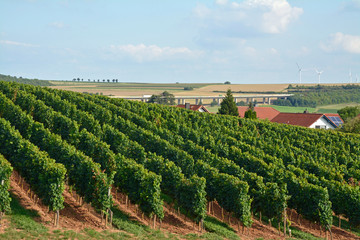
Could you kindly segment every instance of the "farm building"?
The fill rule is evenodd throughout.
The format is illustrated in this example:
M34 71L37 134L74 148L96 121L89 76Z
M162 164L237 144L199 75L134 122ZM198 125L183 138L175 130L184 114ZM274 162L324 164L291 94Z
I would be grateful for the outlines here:
M205 112L209 113L209 112L206 108L205 106L201 105L192 105L189 103L185 103L185 105L179 105L175 106L178 107L192 110L194 111Z
M337 114L329 114L309 113L279 113L278 115L271 120L271 122L283 123L284 124L296 125L305 127L309 128L322 129L334 129L338 127L344 123L340 116Z
M256 112L258 120L259 119L266 119L270 120L270 121L280 113L279 111L271 107L254 107L254 111ZM239 106L238 108L239 116L243 118L245 116L245 112L249 109L247 106Z
M337 114L332 114L310 113L306 112L302 113L281 113L277 110L273 108L269 107L254 107L254 109L257 114L257 119L267 119L273 122L295 125L301 126L309 128L326 129L334 129L338 127L344 123L340 116ZM244 117L245 113L249 108L246 106L238 107L239 115L240 117Z

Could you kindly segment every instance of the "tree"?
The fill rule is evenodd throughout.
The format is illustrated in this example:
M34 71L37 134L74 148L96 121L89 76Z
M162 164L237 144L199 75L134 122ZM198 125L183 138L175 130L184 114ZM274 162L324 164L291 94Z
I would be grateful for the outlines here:
M225 97L221 103L221 105L218 111L218 114L227 115L237 116L239 115L237 106L236 105L232 94L230 89L228 89L228 90Z
M257 117L256 111L254 109L254 105L251 101L249 104L249 107L247 111L245 112L244 117L247 118L252 119L256 119Z
M146 102L151 103L155 103L167 105L175 105L175 99L174 95L166 91L164 91L164 92L158 95L152 95L148 101Z
M353 133L355 133L360 134L360 117L356 117L352 119L347 121L340 130L344 132Z
M228 85L232 83L230 81L226 81L225 80L224 84Z
M235 104L238 106L247 106L247 104L243 101L241 101Z
M339 110L338 109L338 113L345 122L352 119L358 115L359 113L360 115L360 107L358 106L353 106L355 107L349 106L346 107Z
M213 107L219 104L218 103L215 99L211 102L211 105L210 103L211 107Z

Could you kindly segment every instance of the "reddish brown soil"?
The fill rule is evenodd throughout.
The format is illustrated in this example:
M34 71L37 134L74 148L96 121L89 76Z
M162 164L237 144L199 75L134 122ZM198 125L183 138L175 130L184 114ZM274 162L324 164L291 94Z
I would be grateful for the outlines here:
M231 217L231 227L237 231L241 239L255 239L259 238L270 239L284 239L283 232L279 234L279 231L275 228L270 226L264 222L260 223L260 221L253 219L254 222L251 228L243 231L242 227L239 228L238 223L236 218ZM291 217L291 226L297 228L302 231L309 233L317 237L325 238L325 232L320 230L319 225L311 222L303 218L293 210L287 210L287 216ZM332 235L333 239L345 240L356 239L360 239L359 237L352 233L346 231L338 227L332 226ZM215 202L212 203L213 210L211 210L211 214L208 212L209 215L211 215L221 221L223 220L221 207ZM224 210L224 222L229 223L228 219L229 214ZM328 233L328 237L330 240L330 233Z
M283 236L280 236L277 230L274 228L267 225L262 224L258 221L254 219L253 218L253 222L252 227L247 229L242 227L239 224L237 219L233 217L230 217L231 223L230 225L229 222L229 213L225 211L223 211L224 218L224 222L225 222L231 226L234 230L236 230L241 239L255 239L259 238L270 239L283 239ZM218 202L212 202L211 204L212 206L211 213L208 212L209 215L216 218L220 221L222 221L222 218L223 220L221 207L216 203Z
M325 237L325 232L322 230L321 232L319 225L302 218L299 214L297 214L295 210L288 210L287 214L291 220L291 226L295 227L304 232L308 232L317 237ZM339 239L343 240L352 239L360 239L360 237L359 237L352 233L335 226L332 226L331 231L332 229L332 235L333 239ZM328 237L330 238L330 233L328 233Z
M1 221L0 226L0 234L4 233L5 232L5 228L6 230L9 226L9 222L8 220L3 218Z
M166 230L172 233L179 234L183 235L191 233L200 233L193 228L194 223L188 219L185 220L184 215L180 216L176 213L170 207L166 205L164 208L164 218L161 223L157 219L156 224L156 228L159 229L161 225L161 230ZM124 194L113 191L112 193L114 198L115 205L117 205L119 209L129 215L131 220L135 220L151 227L153 227L153 219L149 219L148 217L142 215L137 205L129 203L126 205L126 197Z
M101 220L100 214L96 213L92 207L86 204L79 205L79 196L74 193L69 193L68 187L64 192L65 203L64 201L65 208L60 211L60 222L57 229L70 229L78 232L85 228L91 228L100 231L106 229L112 231L119 231L109 227L105 227L104 221ZM269 239L284 239L281 232L280 236L278 230L266 224L261 223L255 219L251 228L247 229L242 228L235 217L230 217L231 224L229 224L229 214L223 210L224 219L221 208L216 202L212 202L212 210L208 214L228 224L236 231L240 238L248 240L260 238ZM56 229L54 226L54 213L48 211L47 207L37 200L34 201L34 197L30 198L29 186L25 183L19 184L20 179L15 170L11 178L11 192L18 197L21 205L26 208L38 212L39 216L37 220L51 229ZM161 223L157 219L156 224L156 229L160 228L166 232L183 235L191 233L201 234L196 224L165 203L164 210L165 216ZM134 220L148 226L153 227L153 219L143 216L136 205L129 202L126 206L126 195L113 191L115 205L123 212L129 215L131 220ZM320 231L319 226L306 220L301 218L294 210L288 210L287 214L291 220L291 226L295 227L304 232L307 232L317 237L325 237L325 233ZM356 235L333 226L332 231L333 239L345 240L346 239L360 239ZM3 218L0 234L9 226L9 222Z
M59 224L58 228L67 228L75 230L80 230L86 228L92 228L98 230L105 229L104 223L101 223L101 216L92 209L85 204L81 206L76 200L78 199L74 197L73 198L74 192L72 196L69 192L67 188L64 192L64 196L65 200L64 202L65 208L60 211L60 217ZM14 171L11 177L11 192L19 199L20 203L24 208L35 211L39 214L39 218L35 219L51 228L55 228L54 225L54 212L49 212L48 207L42 204L41 200L37 201L32 198L30 198L29 185L25 182L18 184L20 180L18 173Z

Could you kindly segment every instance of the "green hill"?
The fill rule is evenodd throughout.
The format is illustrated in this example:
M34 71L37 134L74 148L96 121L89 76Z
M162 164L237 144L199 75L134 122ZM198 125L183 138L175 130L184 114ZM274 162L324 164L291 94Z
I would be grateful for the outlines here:
M13 76L0 74L0 81L15 82L24 84L28 84L36 86L53 86L53 84L49 82L51 81L45 80L31 79L20 77Z

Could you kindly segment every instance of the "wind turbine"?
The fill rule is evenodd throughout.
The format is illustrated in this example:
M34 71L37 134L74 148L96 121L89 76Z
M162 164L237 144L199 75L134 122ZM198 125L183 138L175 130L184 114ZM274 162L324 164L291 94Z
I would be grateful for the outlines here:
M352 73L350 68L349 73L349 80L351 84L352 82Z
M302 82L302 73L303 69L300 67L298 63L296 63L298 68L299 76L300 85Z
M320 84L320 80L321 74L325 71L319 71L316 67L315 70L318 75L318 84Z
M358 74L356 74L356 83L358 83L359 77L358 79Z

